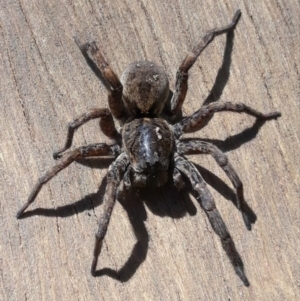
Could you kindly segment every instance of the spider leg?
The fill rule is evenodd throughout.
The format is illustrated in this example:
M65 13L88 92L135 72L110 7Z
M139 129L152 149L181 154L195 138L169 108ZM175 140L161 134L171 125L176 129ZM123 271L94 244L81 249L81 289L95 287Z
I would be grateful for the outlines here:
M240 113L245 113L255 117L258 119L265 120L275 119L281 116L281 112L273 112L265 114L262 113L242 103L236 103L227 102L223 103L211 103L208 105L204 106L190 116L186 117L181 121L175 124L174 127L176 135L179 136L183 133L187 133L197 131L202 128L206 126L208 122L216 112L228 111Z
M108 99L109 105L110 110L115 118L119 120L124 119L127 115L123 103L122 99L122 95L123 87L118 77L106 61L103 56L101 52L94 41L85 44L80 46L76 40L78 46L82 52L85 57L89 60L93 62L93 63L100 71L102 75L109 85L109 95Z
M181 190L183 187L184 189L185 183L180 172L175 168L173 170L173 182L175 187L179 190Z
M180 155L197 154L210 154L224 171L232 183L236 190L237 202L237 208L241 211L243 218L245 224L248 230L251 230L251 224L249 219L245 212L245 201L243 191L243 185L238 175L228 160L227 156L214 145L210 143L202 141L189 141L188 143L180 142L177 145L177 150Z
M72 144L74 134L77 129L85 123L93 119L100 118L100 127L103 133L107 136L112 139L118 139L120 135L117 131L115 127L114 121L110 112L108 109L92 109L87 112L77 117L71 122L68 125L67 135L65 145L59 150L53 153L54 160L61 157L63 152L70 148Z
M115 203L117 190L118 187L129 163L129 160L126 154L122 153L110 166L107 175L107 184L103 201L103 213L100 218L99 223L98 230L95 237L95 244L94 248L93 259L91 267L91 275L95 276L98 259L101 251L103 239L106 233L107 229Z
M214 231L220 238L223 248L227 254L237 274L243 282L245 286L249 286L249 282L244 272L243 263L241 258L236 249L233 241L221 216L219 212L216 207L215 203L212 196L209 191L204 180L194 165L182 157L176 155L174 159L176 168L183 174L187 177L191 184L194 190L197 194L197 199L208 217L209 220Z
M64 154L60 160L49 170L43 175L39 178L32 191L29 196L28 200L17 213L16 217L18 218L21 216L31 203L33 203L44 184L45 184L62 170L68 166L73 162L78 159L87 157L98 156L117 156L120 152L119 145L108 145L104 143L99 143L80 147L74 150L68 152Z
M185 99L186 94L188 87L188 72L195 62L201 53L213 40L217 36L228 32L235 29L241 15L241 11L237 10L230 24L221 28L211 30L205 33L205 34L201 39L199 43L193 48L191 52L190 51L182 62L177 72L176 76L176 80L175 91L171 100L171 111L175 116L179 112Z

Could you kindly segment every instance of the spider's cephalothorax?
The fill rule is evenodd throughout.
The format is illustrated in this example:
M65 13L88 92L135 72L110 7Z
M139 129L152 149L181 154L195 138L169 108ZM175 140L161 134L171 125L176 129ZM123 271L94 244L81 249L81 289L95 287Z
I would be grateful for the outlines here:
M103 201L104 213L100 218L95 244L91 273L95 275L97 262L116 198L131 187L143 187L147 185L161 186L167 182L168 175L172 175L174 185L179 189L184 186L184 179L189 181L202 208L205 212L215 233L220 237L222 245L232 263L236 272L245 285L250 285L244 273L242 261L204 180L196 167L184 157L189 154L210 154L224 171L229 178L236 190L237 206L241 212L247 229L251 230L251 223L245 209L245 202L243 192L243 186L237 174L224 153L211 143L199 140L186 142L179 140L182 134L196 131L204 127L216 112L228 111L248 114L262 120L275 119L280 116L279 112L264 114L242 103L216 102L200 107L198 111L173 124L164 119L161 114L166 105L169 94L169 83L166 74L162 68L153 63L146 61L132 63L125 70L120 80L105 60L95 43L91 42L79 47L88 62L96 66L108 84L108 99L109 109L93 109L78 117L68 125L67 139L63 148L54 153L54 158L59 160L55 166L39 178L30 195L27 202L17 213L18 219L35 199L43 185L59 172L77 159L96 156L112 156L116 159L109 167L107 175L107 184ZM187 55L179 67L176 77L176 86L167 111L171 120L176 120L179 114L187 92L188 72L195 62L200 54L216 36L234 30L241 14L239 9L234 16L232 22L227 26L207 32L200 41ZM98 143L80 147L70 151L66 151L71 146L75 130L86 122L95 118L100 118L100 128L105 135L114 140L114 144ZM121 122L121 131L117 130L114 123L114 118Z

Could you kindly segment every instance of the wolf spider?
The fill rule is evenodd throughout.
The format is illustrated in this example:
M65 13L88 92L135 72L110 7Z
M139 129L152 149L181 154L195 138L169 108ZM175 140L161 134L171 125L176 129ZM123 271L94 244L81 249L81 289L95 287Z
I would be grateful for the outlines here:
M279 112L264 114L242 103L213 103L203 106L196 112L172 124L172 117L176 117L180 111L186 95L188 86L188 72L202 52L213 40L217 36L234 30L241 15L240 9L235 14L230 24L221 28L208 31L183 60L176 74L176 87L170 103L170 116L165 118L161 117L169 95L169 84L167 76L162 67L148 61L141 61L132 63L124 70L120 81L100 52L94 41L78 47L86 58L97 67L108 84L108 100L109 110L104 108L91 110L78 117L68 125L67 139L63 148L53 154L54 158L60 160L52 168L39 178L30 195L27 202L17 213L17 219L21 216L27 208L35 199L44 184L77 159L98 156L112 156L116 159L110 166L107 173L107 184L103 201L104 212L99 221L99 226L96 236L91 272L95 276L97 262L115 203L117 197L133 187L144 187L148 185L161 186L166 183L169 175L173 178L174 186L179 189L184 186L184 179L189 181L193 188L197 199L208 218L214 231L220 238L222 245L228 256L237 274L246 286L250 285L245 275L242 261L235 247L232 239L202 176L194 165L183 156L190 154L210 154L227 175L235 188L237 197L237 206L241 213L247 229L251 230L251 223L245 212L245 203L242 183L237 174L224 153L211 143L201 141L183 142L179 140L182 134L197 131L204 127L216 112L228 111L248 114L262 120L275 119L280 116ZM105 135L114 140L113 144L98 143L79 147L71 151L64 152L71 147L74 132L87 121L100 117L100 128ZM120 131L116 129L113 118L117 119L122 127Z

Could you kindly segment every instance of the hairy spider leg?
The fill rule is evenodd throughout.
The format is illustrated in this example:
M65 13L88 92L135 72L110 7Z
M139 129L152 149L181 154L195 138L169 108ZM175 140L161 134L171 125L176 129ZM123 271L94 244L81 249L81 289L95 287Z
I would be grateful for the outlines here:
M39 178L32 191L29 196L27 203L17 212L17 219L21 216L28 207L29 205L33 203L42 187L52 178L76 160L81 158L97 156L116 156L120 154L120 149L118 145L108 145L104 143L99 143L80 147L68 152L64 154L58 162L49 170L45 174Z
M186 142L181 142L177 143L177 150L180 155L197 154L210 154L214 158L217 163L225 172L232 183L236 190L237 204L237 208L241 211L243 219L247 229L251 231L251 223L245 211L245 207L246 203L244 197L243 189L243 185L238 175L235 170L230 163L226 155L214 145L210 143L202 141L190 141Z
M64 151L71 147L73 139L74 134L77 129L85 123L93 119L100 118L99 124L102 131L106 136L112 139L118 140L121 136L116 129L113 118L109 110L103 108L99 109L95 108L81 115L76 117L72 122L68 123L67 135L64 147L57 151L53 153L54 159L59 159Z
M125 120L128 116L123 104L122 97L123 87L118 77L104 58L101 52L94 41L91 41L81 46L77 43L78 46L81 50L83 54L88 60L92 61L97 68L101 73L104 78L109 85L108 91L109 93L108 98L108 102L110 110L112 114L115 118L119 120Z
M211 30L206 32L197 45L187 54L185 58L182 62L176 74L176 79L175 90L171 100L171 111L173 115L177 115L181 108L185 99L188 87L188 72L195 62L201 53L214 39L217 36L228 32L234 30L239 20L241 15L241 11L237 10L230 24L226 26L216 29Z
M194 165L182 157L176 155L174 159L176 168L183 174L187 177L197 195L196 198L207 215L212 227L214 231L220 238L223 248L227 254L237 274L243 282L245 286L250 286L249 282L244 272L244 268L242 260L240 256L237 251L233 241L221 216L216 206L213 198L210 192L207 187L206 183L199 172Z
M103 213L99 220L98 230L95 237L95 244L94 248L93 259L91 267L91 273L94 277L96 273L96 268L99 256L101 251L103 240L107 231L107 229L115 203L116 199L117 191L118 187L120 184L124 174L129 164L129 160L126 153L122 153L110 166L108 170L107 177L107 184L103 201Z
M174 167L173 168L173 182L175 187L179 190L181 190L183 187L184 189L185 183L180 172Z
M177 136L186 133L197 131L206 126L208 122L216 112L228 111L240 113L245 113L255 117L258 119L265 120L275 119L281 116L281 112L273 112L265 114L262 113L242 103L222 102L224 103L212 103L202 107L197 111L190 116L186 117L181 121L175 124L174 127Z

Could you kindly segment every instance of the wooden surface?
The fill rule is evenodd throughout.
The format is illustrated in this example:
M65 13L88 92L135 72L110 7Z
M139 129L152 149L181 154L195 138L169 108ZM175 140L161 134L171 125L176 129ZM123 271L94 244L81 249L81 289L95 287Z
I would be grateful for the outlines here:
M107 0L75 1L1 0L0 5L0 102L0 169L1 191L0 214L0 300L278 300L298 300L300 291L299 238L299 165L299 138L300 129L299 114L300 86L299 70L300 28L298 1L217 1L173 0L168 2ZM252 231L247 231L240 214L232 202L234 195L230 181L210 156L191 156L208 183L222 215L242 257L251 286L246 289L237 276L202 210L194 199L185 191L179 193L170 187L133 194L131 198L115 207L98 266L100 277L92 278L89 269L105 183L103 179L110 160L106 159L75 163L62 172L43 188L25 218L19 220L15 218L16 211L26 200L37 178L54 164L51 153L63 145L66 132L66 124L79 114L92 107L107 107L106 90L86 63L73 38L76 34L83 42L94 38L119 76L127 64L135 60L149 59L165 67L173 91L176 69L180 62L207 29L228 24L238 7L243 14L233 37L220 36L207 48L191 71L189 90L183 109L184 116L193 112L205 101L240 101L264 112L278 110L283 113L280 119L262 124L256 122L252 117L231 113L217 114L204 130L191 136L212 139L228 156L244 183L245 195L255 223ZM86 125L76 133L75 145L106 141L94 121Z

